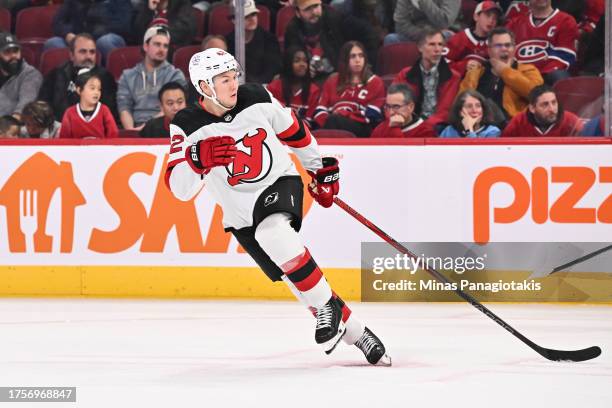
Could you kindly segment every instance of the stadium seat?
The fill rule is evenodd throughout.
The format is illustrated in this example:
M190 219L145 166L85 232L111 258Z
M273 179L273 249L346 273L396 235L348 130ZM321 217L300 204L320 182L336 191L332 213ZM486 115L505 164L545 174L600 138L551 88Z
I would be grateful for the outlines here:
M392 74L396 74L404 68L408 66L412 66L419 58L419 52L416 43L412 42L403 42L383 46L379 51L377 61L377 73L381 76Z
M229 7L226 5L220 5L211 8L208 16L208 34L217 35L222 35L224 36L228 34L232 31L234 26L233 23L229 17Z
M55 48L44 51L40 57L39 70L44 77L48 72L61 65L70 59L70 52L68 48ZM101 54L98 50L96 58L96 64L99 65L101 64Z
M203 39L205 35L205 19L206 17L205 12L193 6L193 14L195 15L196 23L196 35L194 39L194 43L200 44Z
M288 24L295 15L295 8L290 6L286 6L279 9L277 13L276 20L276 28L275 32L276 36L279 40L284 39L286 28Z
M317 129L312 132L316 139L329 138L354 138L357 136L351 132L346 130L332 129Z
M201 49L200 45L194 45L190 46L185 46L177 49L173 56L173 60L172 64L181 70L187 79L189 78L189 72L188 68L190 59L192 55L200 51Z
M0 8L0 30L4 31L5 32L12 32L11 28L12 18L11 13L8 9L4 8Z
M220 5L211 8L209 13L208 24L208 34L218 35L222 35L224 36L232 32L234 28L234 24L230 17L230 7L226 5ZM269 31L270 27L270 12L268 8L262 5L257 5L257 7L260 11L258 21L259 26Z
M386 74L381 77L383 81L385 88L386 91L395 78L396 74Z
M37 57L35 51L30 48L26 47L24 47L21 43L22 47L21 50L22 58L29 64L35 67L38 66Z
M558 81L554 84L554 88L557 94L559 102L565 110L572 112L583 118L592 118L601 113L602 111L604 95L604 78L600 77L594 77L580 76L578 77L572 77Z
M26 8L18 12L16 19L15 34L20 41L29 40L37 40L44 43L46 39L53 37L53 18L60 6L55 4L51 5Z
M473 24L473 16L475 9L477 5L480 1L472 0L462 0L461 3L460 13L462 21L466 24L471 25Z
M126 47L114 48L108 55L106 66L107 70L114 76L115 80L118 80L124 70L133 67L143 59L141 52L141 46L130 46Z

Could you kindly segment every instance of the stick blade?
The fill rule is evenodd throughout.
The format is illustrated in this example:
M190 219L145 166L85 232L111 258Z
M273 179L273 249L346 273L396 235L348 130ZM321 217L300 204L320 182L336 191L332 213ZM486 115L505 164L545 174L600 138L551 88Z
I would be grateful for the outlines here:
M579 350L557 350L542 348L539 350L537 350L541 355L549 360L554 361L558 361L577 362L590 360L595 358L599 356L602 351L600 347L596 346L591 347Z

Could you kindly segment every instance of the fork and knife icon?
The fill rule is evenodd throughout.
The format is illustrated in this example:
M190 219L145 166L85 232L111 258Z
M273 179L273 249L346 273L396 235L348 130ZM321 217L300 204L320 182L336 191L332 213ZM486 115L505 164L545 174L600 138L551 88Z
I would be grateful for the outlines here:
M35 248L34 245L34 235L38 228L38 190L19 190L19 222L20 228L26 239L26 253L33 253Z

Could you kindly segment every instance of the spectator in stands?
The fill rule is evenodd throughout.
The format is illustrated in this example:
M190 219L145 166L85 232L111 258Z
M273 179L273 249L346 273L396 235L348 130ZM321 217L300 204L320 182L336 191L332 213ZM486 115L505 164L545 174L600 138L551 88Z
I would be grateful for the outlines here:
M338 66L338 58L340 50L345 42L351 40L358 41L364 44L369 61L376 61L378 46L376 34L365 21L350 15L341 15L326 5L322 5L321 0L295 0L295 17L288 23L285 34L285 47L296 46L305 47L308 51L311 58L310 62L311 76L319 83L323 82Z
M394 79L392 83L407 83L411 88L415 97L415 114L425 119L434 126L447 120L449 110L457 93L460 81L460 75L452 69L442 56L445 45L444 38L441 31L433 29L424 30L417 44L421 55L414 66L402 69Z
M57 138L59 134L61 123L55 120L54 113L49 104L43 101L39 100L28 103L24 108L21 119L24 125L21 130L20 136L24 138L37 138L44 139Z
M244 13L245 49L246 81L265 84L270 82L280 71L281 67L281 56L279 43L275 35L264 29L258 25L258 16L259 12L253 0L244 0ZM235 54L235 32L233 31L226 36L229 53ZM232 21L234 18L234 9L232 6L230 14Z
M458 16L460 8L461 1L457 0L397 0L396 8L394 13L394 17L396 33L392 33L386 36L384 43L388 44L406 41L411 41L415 42L419 41L422 32L434 30L441 31L445 31L454 23Z
M309 73L309 60L308 51L304 48L294 46L285 50L283 61L283 67L279 78L272 81L267 87L274 97L286 106L290 106L298 118L306 121L312 128L315 123L313 119L314 113L320 94L320 89L312 80Z
M605 68L605 47L606 43L605 26L605 15L599 21L588 41L585 45L586 49L584 56L583 65L582 69L584 74L589 75L603 75Z
M415 99L412 91L407 84L400 83L390 85L387 91L386 100L384 107L386 119L375 128L371 136L373 138L394 138L413 137L424 138L436 136L430 124L426 122L421 118L414 114L415 108Z
M603 114L600 114L595 117L589 120L584 126L580 134L582 136L607 136L605 129L605 118Z
M506 122L527 108L529 92L536 86L541 85L544 81L539 71L534 65L517 62L515 58L515 45L514 34L505 27L498 27L491 32L487 41L489 60L483 64L475 63L468 70L460 85L460 92L468 89L477 90L503 111Z
M87 33L80 33L75 36L70 43L70 60L52 70L45 76L38 98L49 103L53 109L56 120L61 121L64 113L67 108L77 103L79 99L74 82L79 71L83 68L88 68L102 79L102 103L109 107L114 116L118 118L116 110L116 100L117 86L114 77L103 67L96 65L96 43L93 37Z
M123 129L140 130L148 120L155 116L161 116L160 105L158 97L159 90L165 83L176 81L186 87L186 80L181 70L168 63L167 56L171 37L168 30L163 26L153 26L146 31L143 42L144 60L134 67L124 71L119 80L117 94L117 104L121 122Z
M4 32L0 34L0 116L7 115L12 115L19 119L22 109L27 103L36 99L42 82L42 76L40 72L26 62L23 58L21 52L21 47L17 42L16 36Z
M183 85L177 82L170 82L163 85L158 94L163 116L153 118L146 122L145 126L140 132L140 136L149 138L164 137L170 138L169 127L170 123L178 111L186 107L186 93Z
M501 133L499 128L491 124L493 120L493 116L488 104L483 95L476 91L472 90L467 90L460 93L457 97L451 109L448 120L449 124L439 135L443 138L455 138L459 137L476 138L484 138L499 137Z
M211 34L205 37L202 41L201 46L201 50L203 51L209 48L218 48L228 52L228 46L224 36Z
M384 83L381 78L373 74L369 65L365 48L362 44L356 41L349 41L341 48L338 62L339 66L338 72L329 77L324 85L314 118L319 126L328 129L336 129L347 130L359 137L369 137L373 129L383 118L381 110L384 103L385 95Z
M100 102L102 90L101 80L96 74L92 74L89 70L83 69L77 78L75 83L77 92L80 98L79 102L71 107L65 112L61 125L60 134L60 138L86 138L90 137L101 138L114 138L118 137L118 129L114 119L109 109L105 105Z
M19 137L20 127L20 123L17 119L10 115L5 115L0 118L0 138L9 138L13 139Z
M503 137L536 137L540 136L557 137L572 136L580 134L582 127L580 119L574 114L563 110L559 105L556 93L549 85L539 85L532 90L529 95L529 103L528 110L515 116L502 133Z
M95 38L97 49L101 52L104 61L112 49L126 46L125 37L130 31L130 27L133 10L130 0L111 0L103 1L81 0L65 0L54 17L53 22L53 31L55 36L46 41L43 50L68 47L78 33L89 33Z
M498 4L493 1L483 1L477 5L473 16L474 24L474 28L467 28L453 35L449 40L447 44L448 51L446 58L452 62L453 68L461 74L464 74L467 66L474 67L474 62L484 63L488 60L487 45L487 37L497 25L501 16L502 11Z
M172 38L173 44L179 46L190 45L193 41L196 35L196 21L190 0L143 0L134 20L134 25L136 36L134 41L139 41L149 27L156 26L165 26L169 31Z
M547 83L552 84L561 79L569 77L569 69L576 60L576 44L578 37L578 29L575 19L570 15L552 7L551 0L530 0L529 4L530 10L528 14L519 14L507 23L507 27L514 32L517 44L516 51L518 62L523 63L531 63L537 67Z

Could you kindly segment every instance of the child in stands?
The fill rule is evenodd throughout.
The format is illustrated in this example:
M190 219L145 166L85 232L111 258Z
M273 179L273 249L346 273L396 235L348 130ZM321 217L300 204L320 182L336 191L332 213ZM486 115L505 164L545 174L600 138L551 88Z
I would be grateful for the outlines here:
M100 77L86 69L79 71L79 74L75 82L76 89L80 99L78 103L67 109L63 117L60 133L60 138L114 138L118 137L118 129L114 119L108 107L100 102L102 86Z

